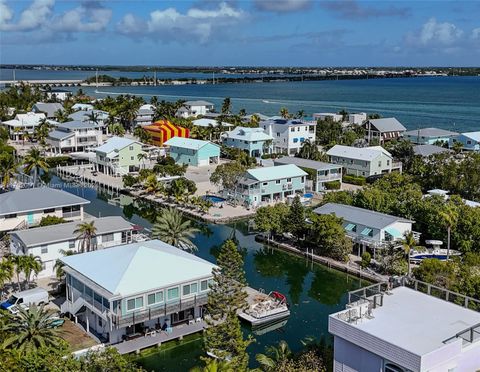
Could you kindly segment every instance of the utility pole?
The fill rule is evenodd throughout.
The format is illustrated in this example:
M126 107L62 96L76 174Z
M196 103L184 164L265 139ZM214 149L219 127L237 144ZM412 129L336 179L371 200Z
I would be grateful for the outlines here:
M98 67L96 70L96 88L98 88Z

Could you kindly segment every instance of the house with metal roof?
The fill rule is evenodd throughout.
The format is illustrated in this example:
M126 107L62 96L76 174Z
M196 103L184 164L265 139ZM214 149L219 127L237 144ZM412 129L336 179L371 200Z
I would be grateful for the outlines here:
M134 120L134 124L135 126L142 125L147 125L152 124L155 113L155 106L150 104L144 104L137 110L136 117Z
M401 163L393 161L392 155L381 146L374 146L361 148L341 145L336 145L327 151L331 163L341 165L343 168L345 173L350 175L366 177L384 174L394 171L401 171Z
M392 117L393 118L369 119L362 125L366 132L366 139L369 144L373 140L377 140L380 145L387 141L388 141L400 138L406 131L406 129L396 118Z
M476 131L478 132L467 132L459 134L456 138L452 138L450 141L450 147L453 147L454 143L458 142L462 144L462 150L471 151L480 151L480 131Z
M214 104L210 102L203 100L196 100L192 101L186 101L178 111L177 109L176 116L179 117L186 118L190 117L194 117L207 114L214 111Z
M266 133L262 128L240 127L236 127L236 128L224 134L223 139L223 144L228 147L237 148L245 152L250 156L255 157L259 157L262 155L271 153L273 146L273 137Z
M8 131L10 139L15 141L24 140L28 136L32 136L34 132L35 127L44 119L46 119L46 115L43 113L39 113L30 112L23 114L16 114L14 119L10 120L2 121L0 125Z
M456 138L458 135L458 133L447 130L436 128L420 128L422 129L413 130L403 133L403 138L415 144L428 144L433 145L436 143L442 142L448 144L452 138Z
M93 330L97 336L106 342L113 344L137 337L144 337L145 333L163 329L170 332L178 326L184 327L190 323L201 322L209 290L209 284L212 280L212 269L216 266L205 260L158 240L143 241L61 258L66 274L66 301L61 306L61 312L70 314L88 330Z
M387 283L376 284L350 292L348 302L345 309L330 315L328 321L328 329L334 338L333 370L366 372L375 371L393 372L462 371L480 371L480 315L478 311L480 304L479 300L410 278L401 278L399 284L393 282L387 288Z
M122 176L140 168L140 163L139 154L143 154L142 143L135 140L122 137L112 137L103 144L95 149L95 156L92 160L95 170L113 176Z
M77 111L87 111L94 110L94 106L92 104L84 103L76 103L72 106L72 110Z
M366 209L361 208L348 205L333 203L328 203L314 209L314 213L321 215L332 214L343 219L343 226L348 236L358 245L358 255L360 256L367 247L371 248L375 251L376 248L381 248L390 242L402 240L405 234L412 231L412 226L415 221Z
M89 201L65 191L46 187L21 189L0 194L0 232L14 230L38 225L41 219L46 216L56 216L75 221L83 220L84 216L84 205L89 204Z
M429 157L436 154L447 153L451 152L452 151L447 148L429 144L423 144L421 145L417 145L413 146L413 150L414 154L425 158Z
M273 203L286 200L287 197L298 194L303 195L305 192L305 186L307 173L293 164L265 167L251 169L247 170L244 176L238 181L237 186L233 193L229 190L224 190L226 197L232 197L239 201L247 207L256 207L264 204Z
M52 277L56 275L54 266L57 260L64 256L64 252L68 251L77 252L81 252L82 237L79 233L75 232L78 229L79 221L60 224L23 230L18 230L10 232L10 250L12 255L32 255L40 258L42 265L42 271L36 276L39 278L48 277ZM118 245L132 243L132 237L133 225L118 215L99 218L90 218L84 222L93 222L96 229L96 233L92 240L92 245L89 250L95 250L107 248Z
M32 106L32 111L36 113L44 113L48 119L55 119L55 113L58 111L63 112L64 110L63 105L60 103L54 102L56 103L50 103L38 102Z
M174 159L177 164L184 164L198 167L199 166L206 166L212 164L218 164L220 157L220 146L219 146L208 141L199 140L195 139L178 137L173 137L164 143L168 148L169 155Z
M102 143L102 130L97 124L87 121L72 121L68 122L57 124L55 129L50 132L46 140L50 147L49 151L55 155L73 152L84 151L88 148L92 147L96 147Z
M219 126L219 121L215 119L211 119L202 117L204 118L197 119L192 121L193 126L204 127L214 127L214 128ZM222 126L223 127L228 128L233 126L232 124L225 122L221 122Z
M330 182L337 182L342 183L342 166L334 164L317 161L295 157L283 157L274 159L274 165L276 166L280 165L293 164L306 171L308 175L307 178L306 187L308 191L319 192L326 190L326 184Z
M323 121L328 120L334 122L342 122L343 120L343 115L335 113L313 113L312 116L314 120L319 120Z
M298 153L300 149L306 141L314 142L316 138L316 121L307 121L296 119L289 120L281 118L275 117L259 123L259 127L263 128L265 132L273 138L273 152L289 155L294 155Z

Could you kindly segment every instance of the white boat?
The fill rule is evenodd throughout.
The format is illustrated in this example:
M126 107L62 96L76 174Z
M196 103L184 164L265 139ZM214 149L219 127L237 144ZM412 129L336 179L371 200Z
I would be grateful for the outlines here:
M283 294L274 291L266 295L259 296L251 306L245 310L239 313L239 317L250 323L254 326L270 323L287 318L290 314L290 312L286 298Z

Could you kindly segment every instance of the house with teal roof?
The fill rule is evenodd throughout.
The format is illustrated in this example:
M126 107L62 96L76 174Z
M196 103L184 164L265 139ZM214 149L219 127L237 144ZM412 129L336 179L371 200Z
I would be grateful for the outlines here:
M238 127L224 134L223 143L226 146L236 148L246 152L249 156L256 157L260 157L261 155L271 153L273 141L273 137L265 132L262 128Z
M142 143L125 137L112 137L103 144L95 149L95 157L91 160L94 164L95 170L113 176L122 176L140 168L140 163L139 154L144 154Z
M271 167L257 168L247 170L244 176L238 182L233 195L225 195L228 197L233 197L248 207L256 207L265 204L283 201L290 195L300 194L303 195L305 191L305 186L307 173L297 166L292 164Z
M133 243L85 253L62 257L66 279L66 300L61 306L62 313L68 313L79 323L103 341L112 344L135 338L154 335L163 331L172 332L180 326L184 328L197 323L203 324L203 308L207 302L209 286L212 280L212 269L216 266L209 262L159 240L152 240L144 242Z
M218 164L220 156L220 146L219 146L208 141L199 140L188 138L178 137L174 137L163 143L169 148L169 155L174 159L177 164L184 164L197 167L202 166L207 166L211 164Z

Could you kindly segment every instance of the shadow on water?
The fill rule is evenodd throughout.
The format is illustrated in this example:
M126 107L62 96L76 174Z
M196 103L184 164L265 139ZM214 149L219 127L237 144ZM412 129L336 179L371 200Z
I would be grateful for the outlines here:
M268 292L275 290L287 295L290 305L291 315L285 324L269 332L254 334L255 341L248 349L252 366L255 366L255 354L263 352L266 346L276 344L281 340L285 340L293 351L300 351L304 346L301 341L311 336L316 339L328 338L328 315L344 308L347 300L347 292L366 284L357 278L316 264L307 263L304 258L269 248L255 241L255 236L248 231L247 224L239 222L231 225L218 225L194 221L200 231L193 240L199 249L195 255L215 263L219 248L226 239L232 238L236 240L244 256L246 277L250 286ZM66 190L90 200L90 204L86 206L86 212L95 216L119 215L136 224L150 229L160 209L159 205L146 201L136 200L126 195L113 196L90 189L66 188ZM141 354L137 361L148 370L165 371L184 371L200 363L199 358L202 354L202 340L190 341L185 340L173 349L153 349ZM251 333L250 327L244 326L244 333Z

